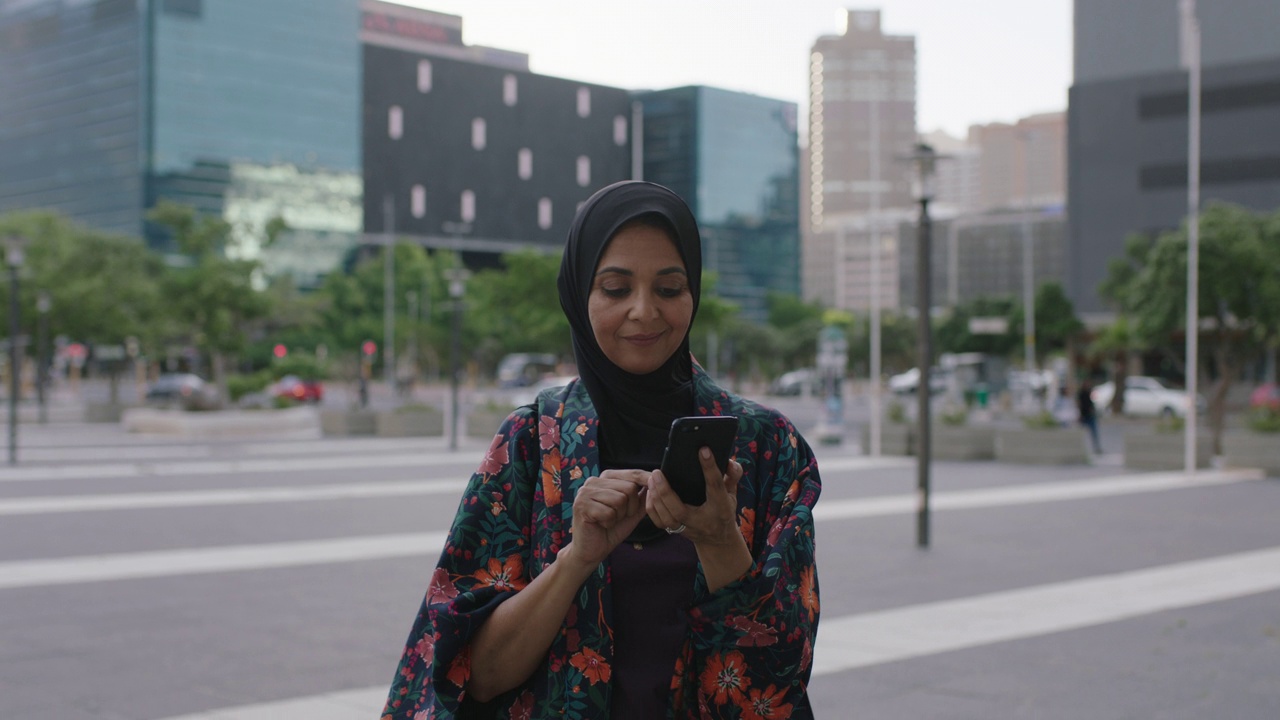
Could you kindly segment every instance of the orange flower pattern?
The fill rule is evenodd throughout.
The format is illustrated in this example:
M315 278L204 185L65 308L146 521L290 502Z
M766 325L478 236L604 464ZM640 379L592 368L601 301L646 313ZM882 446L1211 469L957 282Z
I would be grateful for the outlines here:
M811 450L783 415L723 391L695 363L694 382L697 413L738 415L740 432L733 455L745 467L738 494L738 524L755 562L743 578L711 594L698 573L692 606L685 608L689 628L672 676L673 718L812 718L806 694L819 611L812 511L822 488ZM455 717L462 707L471 670L468 642L495 605L519 591L548 566L569 539L573 498L587 477L599 474L598 420L584 387L575 381L566 388L543 391L535 405L520 407L507 418L471 479L406 644L384 708L384 720ZM613 663L613 625L609 565L603 562L577 595L541 669L522 684L495 699L497 718L603 718L609 716Z

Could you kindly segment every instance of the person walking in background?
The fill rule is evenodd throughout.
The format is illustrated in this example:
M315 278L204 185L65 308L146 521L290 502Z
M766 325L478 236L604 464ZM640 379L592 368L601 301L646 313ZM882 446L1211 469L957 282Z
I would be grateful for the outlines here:
M813 451L784 415L719 388L691 356L688 333L699 303L702 272L700 236L693 215L676 193L650 182L626 181L603 188L584 203L571 226L557 284L562 307L569 321L579 379L549 390L508 415L467 488L402 654L384 710L383 720L490 718L813 718L807 692L819 615L813 509L822 488ZM701 464L707 499L701 506L685 505L658 469L673 419L690 415L737 416L737 437L724 475L704 447Z
M1095 454L1103 453L1099 440L1096 409L1091 396L1093 385L1089 379L1085 379L1081 384L1077 394L1077 401L1080 424L1088 429Z

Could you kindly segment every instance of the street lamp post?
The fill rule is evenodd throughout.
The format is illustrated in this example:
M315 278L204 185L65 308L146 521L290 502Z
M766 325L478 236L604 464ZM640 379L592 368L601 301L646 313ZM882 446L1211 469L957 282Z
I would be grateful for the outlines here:
M1199 223L1200 181L1201 66L1199 21L1197 17L1195 0L1180 0L1181 63L1188 72L1188 157L1187 196L1188 217L1187 222L1188 244L1187 265L1186 336L1185 341L1187 406L1184 430L1184 469L1187 474L1196 473L1196 459L1198 376L1198 357Z
M20 389L21 359L19 338L20 330L20 315L19 272L24 260L23 252L26 240L19 236L9 236L6 241L7 250L6 259L9 269L10 298L9 309L10 323L9 352L10 378L8 418L9 424L9 443L8 460L10 465L17 465L17 406Z
M1024 173L1024 206L1022 226L1023 242L1023 282L1024 328L1024 357L1025 371L1030 374L1037 369L1036 355L1035 297L1034 274L1034 258L1031 181L1031 130L1025 130L1021 135L1023 149Z
M48 364L47 354L48 316L51 306L51 299L47 291L41 290L38 296L37 303L38 320L37 331L37 394L39 409L39 421L42 425L48 422L47 404Z
M449 450L456 450L458 445L459 388L462 300L464 294L467 271L462 268L453 268L446 273L449 284L449 295L453 304L450 355L450 405Z
M930 144L917 143L909 159L915 164L916 178L913 184L914 196L919 205L918 236L916 277L918 334L917 345L919 374L916 386L917 402L917 484L918 500L917 523L917 545L922 548L928 547L930 542L930 491L931 429L930 418L932 347L931 326L931 241L932 223L929 213L929 204L935 194L935 173L938 156Z

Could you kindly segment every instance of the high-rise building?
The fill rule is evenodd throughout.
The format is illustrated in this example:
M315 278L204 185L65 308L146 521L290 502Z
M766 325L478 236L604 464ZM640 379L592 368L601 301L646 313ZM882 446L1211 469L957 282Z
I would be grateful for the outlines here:
M911 166L896 159L916 143L916 58L914 37L884 35L878 10L848 10L846 31L841 35L820 37L813 45L810 58L810 94L807 232L803 247L804 297L837 307L859 309L870 307L871 285L852 278L857 268L848 267L852 257L870 257L876 248L882 261L881 278L897 277L894 223L866 218L911 207ZM881 283L882 297L892 299L898 296L892 282ZM856 229L883 226L885 235Z
M367 0L363 60L365 229L369 234L390 231L426 246L461 250L469 265L495 265L500 253L531 246L554 252L562 247L578 205L603 186L632 177L631 134L632 99L627 90L529 73L523 56L462 45L459 17ZM370 21L374 9L387 16L386 21Z
M231 220L246 252L253 253L267 219L280 216L291 226L279 252L303 242L310 258L341 251L355 242L360 228L359 53L357 0L317 4L296 0L262 3L251 0L95 0L35 0L0 4L0 175L0 211L47 207L99 228L145 236L164 248L164 235L145 225L144 213L162 197L189 204Z
M794 103L708 87L686 87L637 94L643 110L643 178L671 188L689 203L702 232L704 268L717 274L716 294L740 306L743 316L759 322L765 320L767 293L799 294L799 194L797 108Z
M1066 169L1066 133L1065 112L1039 114L1021 119L1014 124L994 123L970 127L968 145L978 153L978 195L975 210L997 210L1027 207L1061 206L1065 199Z
M1107 310L1097 291L1111 258L1121 256L1126 236L1136 233L1151 234L1178 227L1187 214L1188 76L1179 63L1179 0L1076 0L1074 6L1074 83L1070 91L1068 133L1069 276L1068 295L1085 314ZM1280 207L1280 71L1280 49L1274 30L1280 26L1280 4L1272 0L1219 0L1198 2L1202 52L1201 202L1221 200L1261 211Z

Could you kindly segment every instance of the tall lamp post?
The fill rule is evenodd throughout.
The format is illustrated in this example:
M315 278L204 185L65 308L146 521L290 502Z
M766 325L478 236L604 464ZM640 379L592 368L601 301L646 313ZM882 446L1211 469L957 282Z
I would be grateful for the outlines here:
M1180 0L1181 63L1188 72L1188 158L1187 197L1188 217L1187 221L1188 243L1187 268L1186 335L1185 341L1187 406L1184 427L1184 471L1193 475L1196 471L1198 372L1198 326L1200 161L1201 84L1200 30L1196 10L1195 0Z
M9 344L10 355L9 360L10 378L8 418L9 424L9 443L8 460L10 465L17 465L17 406L20 389L21 359L19 338L20 330L20 316L19 271L23 263L26 238L14 235L6 238L6 259L9 269L10 301L9 306L10 325Z
M462 301L465 289L465 283L468 273L464 268L453 268L446 273L449 284L449 295L453 304L451 335L450 360L450 408L449 449L456 451L458 444L459 387Z
M931 432L930 415L932 348L931 325L931 259L932 223L929 213L929 204L935 195L936 163L939 157L929 144L917 143L908 159L913 162L917 175L913 183L913 195L919 207L916 281L918 333L917 345L919 374L916 387L917 401L917 484L918 500L917 523L917 545L922 548L928 547L930 540L930 488Z
M47 291L41 290L38 295L37 302L38 323L37 328L37 348L36 352L37 366L37 394L39 409L39 420L40 424L46 424L48 419L47 406L48 360L47 355L48 317L51 307L51 298Z

